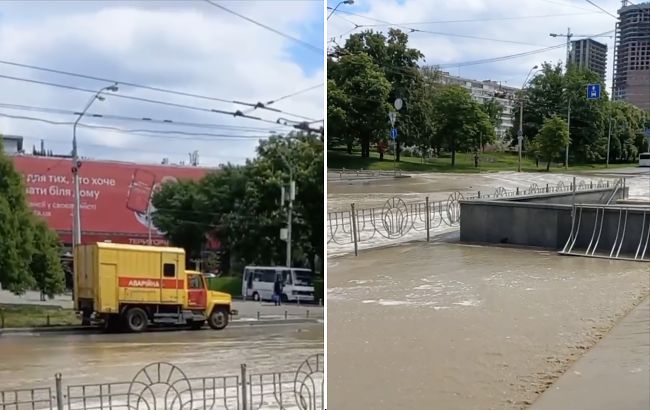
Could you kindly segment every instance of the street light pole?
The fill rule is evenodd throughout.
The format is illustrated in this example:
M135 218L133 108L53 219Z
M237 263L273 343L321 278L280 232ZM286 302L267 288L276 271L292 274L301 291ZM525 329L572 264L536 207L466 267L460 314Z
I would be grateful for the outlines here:
M95 95L93 95L75 121L73 126L72 157L73 157L72 168L74 183L74 196L73 219L73 248L81 244L81 232L80 209L80 190L79 169L81 165L78 155L76 131L78 124L95 100L102 100L105 98L100 95L105 91L111 91L115 92L119 89L116 84L102 88Z
M72 155L72 167L74 190L72 231L73 247L72 245L74 271L72 276L73 282L72 296L74 300L77 291L76 286L77 257L75 250L77 246L81 244L81 216L80 207L80 186L79 169L81 165L78 155L76 132L77 126L80 121L95 100L102 100L105 98L100 95L105 91L118 91L118 86L115 84L103 88L93 95L75 121L73 126Z
M354 2L354 0L346 0L338 3L330 13L327 18L329 20L330 18L337 9L342 4L352 5Z
M536 65L530 69L522 86L520 97L520 118L518 136L518 172L521 172L522 150L523 132L523 111L524 97L525 87L529 80L531 73L539 67Z

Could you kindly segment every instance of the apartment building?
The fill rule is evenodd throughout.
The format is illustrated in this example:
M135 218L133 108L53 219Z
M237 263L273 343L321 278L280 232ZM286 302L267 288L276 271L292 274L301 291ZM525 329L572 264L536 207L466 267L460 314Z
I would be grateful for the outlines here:
M619 20L616 25L617 35L615 54L614 81L614 99L626 101L640 108L650 112L650 1L633 5L623 0L623 7L618 10Z
M443 84L454 85L458 85L467 89L475 100L480 103L484 103L494 98L503 108L501 123L495 130L498 138L503 139L507 134L509 129L513 127L514 113L516 102L516 92L520 89L504 85L500 82L489 80L476 80L453 76L446 72L442 72L439 81Z

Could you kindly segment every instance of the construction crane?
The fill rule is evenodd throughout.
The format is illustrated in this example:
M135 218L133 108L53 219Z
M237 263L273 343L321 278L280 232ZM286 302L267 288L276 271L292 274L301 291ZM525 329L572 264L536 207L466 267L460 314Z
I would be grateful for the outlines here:
M572 33L570 28L567 28L567 34L562 34L550 33L549 35L552 37L566 37L567 41L566 42L566 69L568 69L570 58L570 47L571 39L574 37L592 38L603 37L612 38L612 36L604 35L581 35Z

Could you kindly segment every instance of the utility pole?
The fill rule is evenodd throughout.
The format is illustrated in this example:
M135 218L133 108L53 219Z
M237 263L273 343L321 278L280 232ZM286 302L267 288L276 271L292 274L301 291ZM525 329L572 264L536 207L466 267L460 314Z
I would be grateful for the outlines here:
M523 109L525 88L530 78L531 73L538 68L538 65L534 65L529 71L523 84L522 83L522 88L520 94L520 118L518 134L518 172L521 172L522 151L523 133Z
M280 238L286 240L286 266L291 269L292 263L292 223L293 201L295 200L296 190L296 185L293 179L293 168L282 153L278 153L289 170L289 179L288 192L284 191L286 186L282 186L281 195L281 206L283 206L286 200L288 201L287 220L287 227L280 230Z
M567 125L568 129L569 139L567 142L565 152L565 169L568 170L569 153L570 133L570 124L571 104L571 99L569 95L568 97L568 104L567 121Z
M614 39L613 49L612 56L612 89L610 98L609 111L609 126L607 146L606 161L606 168L609 168L610 150L611 139L612 129L613 103L615 98L615 85L614 87L615 77L614 79L615 72L617 53L616 54L617 46L617 39L618 21L615 26ZM623 7L625 7L625 2L624 0Z

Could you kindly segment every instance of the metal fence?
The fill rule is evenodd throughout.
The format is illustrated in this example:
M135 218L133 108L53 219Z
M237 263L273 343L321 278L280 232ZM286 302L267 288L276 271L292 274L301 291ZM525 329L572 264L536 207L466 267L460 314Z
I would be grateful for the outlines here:
M130 381L111 383L83 384L64 386L64 380L61 374L55 375L54 387L49 387L0 391L0 410L39 410L43 409L70 410L195 410L199 409L226 410L278 409L287 410L324 410L324 354L316 354L303 361L296 371L249 374L246 364L241 364L241 373L237 375L206 377L190 377L181 369L173 364L162 362L150 364L138 371Z
M575 191L583 191L607 188L614 185L613 181L602 179L597 181L590 181L584 180L573 182L566 182L560 181L556 184L547 184L540 186L535 183L526 188L519 187L509 190L503 187L498 187L492 193L478 192L472 195L466 196L459 192L452 192L445 201L430 201L428 196L422 201L407 203L402 199L396 196L387 199L383 207L365 208L357 209L354 203L350 205L350 210L328 212L327 230L328 234L328 244L349 245L353 246L355 254L358 254L358 244L378 240L404 240L407 235L416 238L420 232L429 241L432 230L442 227L453 228L458 226L460 221L460 201L474 199L492 199L551 193L573 192L575 183Z

